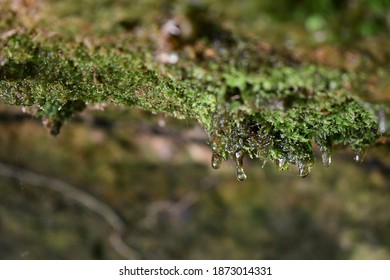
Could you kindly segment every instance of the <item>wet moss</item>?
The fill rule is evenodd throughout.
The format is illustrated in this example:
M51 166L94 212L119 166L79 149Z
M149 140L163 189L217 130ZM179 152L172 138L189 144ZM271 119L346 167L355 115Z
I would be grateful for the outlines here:
M0 103L19 106L38 106L38 116L52 120L49 129L56 134L64 121L87 104L112 103L129 107L136 107L153 112L161 112L174 117L193 119L199 122L209 134L213 151L212 166L216 169L223 160L234 159L237 164L237 176L240 181L246 178L242 166L244 156L273 161L283 170L290 164L297 164L301 177L308 174L314 161L312 143L317 143L323 152L323 161L328 166L333 145L350 146L359 156L379 137L378 122L373 107L353 95L357 87L354 73L299 61L289 52L272 48L264 48L259 42L237 34L207 17L207 21L185 18L186 24L201 26L205 24L213 26L212 30L222 30L223 36L213 36L213 32L199 33L190 40L181 40L182 44L174 49L166 47L164 40L172 40L146 27L137 31L111 34L101 29L94 38L90 36L83 39L67 34L53 34L48 30L23 26L17 29L1 19L0 64ZM157 59L161 55L178 57L172 64ZM146 37L140 30L151 33ZM180 29L180 18L177 24Z
M72 101L67 101L64 105L57 102L52 103L48 102L39 107L36 113L36 116L42 118L43 122L50 131L51 135L55 136L59 134L61 128L64 122L74 114L83 110L86 106L84 102L79 100Z

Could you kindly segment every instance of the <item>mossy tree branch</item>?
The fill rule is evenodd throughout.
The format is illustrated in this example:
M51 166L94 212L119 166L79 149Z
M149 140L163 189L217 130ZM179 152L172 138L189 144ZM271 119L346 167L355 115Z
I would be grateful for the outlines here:
M355 93L362 84L354 73L299 61L288 52L272 48L257 41L222 28L198 7L190 7L182 17L174 17L158 31L143 26L140 30L97 36L73 36L52 32L37 25L29 26L17 19L9 6L3 3L0 30L0 102L11 105L36 107L36 115L44 119L53 134L57 134L63 122L88 104L111 103L129 107L137 107L153 112L161 112L177 118L189 118L198 121L209 134L213 152L212 167L218 168L222 160L236 159L238 180L242 180L246 177L242 168L243 156L276 162L280 169L286 169L289 164L297 164L301 177L308 174L314 161L312 143L317 143L323 153L323 164L329 165L333 145L350 146L360 158L368 146L375 142L380 135L377 108L361 100Z

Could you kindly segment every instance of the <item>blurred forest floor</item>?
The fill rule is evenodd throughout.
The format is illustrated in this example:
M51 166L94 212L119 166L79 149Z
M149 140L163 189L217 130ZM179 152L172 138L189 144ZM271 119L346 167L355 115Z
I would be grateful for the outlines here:
M207 135L191 120L180 121L142 111L109 106L103 111L86 111L71 119L63 128L60 135L54 138L46 131L38 120L21 112L19 108L2 105L0 109L0 259L114 259L130 257L149 259L390 259L390 155L389 143L370 148L363 163L354 162L352 151L336 149L331 166L327 168L318 163L307 178L299 178L295 169L281 172L272 164L267 164L262 168L258 162L247 160L245 164L248 180L239 183L234 176L234 162L224 163L219 171L210 168L211 151L207 143ZM228 5L225 1L204 1L210 11L225 19L224 24L263 40L267 44L285 47L302 58L328 65L366 71L374 77L371 95L363 97L373 103L390 103L389 70L390 66L390 5L385 1L333 1L329 0L301 1L236 1L231 0ZM104 32L105 22L116 21L119 32L129 24L138 20L158 25L164 1L101 1L83 1L76 10L76 1L43 1L49 10L54 10L78 24L76 15L84 13L91 22L101 20L100 29L92 32ZM143 18L144 9L152 9L147 18ZM126 20L118 21L128 11L129 15ZM60 30L62 22L52 28ZM77 190L74 196L69 190ZM48 180L43 184L39 178ZM316 157L321 157L318 149Z

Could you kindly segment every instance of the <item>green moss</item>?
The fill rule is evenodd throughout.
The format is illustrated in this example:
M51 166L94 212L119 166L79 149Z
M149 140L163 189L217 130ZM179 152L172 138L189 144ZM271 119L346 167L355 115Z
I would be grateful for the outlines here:
M259 73L255 76L239 74L235 79L230 74L227 79L227 101L220 109L215 121L211 135L213 146L213 153L214 167L218 167L220 161L230 158L235 158L237 162L238 172L241 172L243 154L251 157L274 161L282 170L286 168L288 163L298 165L300 176L306 176L309 172L314 161L312 142L318 143L323 154L323 163L329 166L332 146L337 145L351 146L360 159L368 146L376 140L379 135L378 128L378 122L372 109L366 104L357 98L350 95L346 88L351 81L347 74L316 66L310 65L297 68L283 67L270 69L267 73Z
M37 111L36 116L42 118L44 123L45 123L50 132L53 136L57 135L60 131L60 129L64 122L74 114L81 111L85 108L85 102L78 100L67 101L64 105L56 101L52 103L48 102L39 107Z
M301 176L308 175L314 160L312 142L316 143L322 148L324 164L329 165L332 146L337 145L350 146L359 155L379 137L377 120L374 112L369 105L353 95L354 74L298 61L287 52L273 49L261 49L256 42L244 37L235 35L207 17L207 23L213 24L212 30L220 30L218 37L213 32L199 33L188 45L177 50L164 49L159 51L172 53L180 57L176 65L159 64L154 54L159 47L157 42L137 33L108 34L80 41L77 37L56 35L39 29L20 29L0 39L0 103L21 106L38 105L38 116L51 120L49 127L52 133L56 134L64 121L87 104L108 103L140 108L153 112L161 112L177 118L187 118L197 120L209 134L213 151L212 167L218 168L222 160L236 159L238 179L242 180L246 177L242 168L244 156L274 161L283 170L290 164L297 164ZM6 32L6 24L1 22L2 32ZM203 26L202 21L192 23Z

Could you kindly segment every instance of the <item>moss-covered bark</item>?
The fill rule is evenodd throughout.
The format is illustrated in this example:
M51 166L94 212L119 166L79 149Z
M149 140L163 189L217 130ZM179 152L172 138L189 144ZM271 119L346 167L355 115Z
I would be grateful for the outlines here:
M37 116L44 118L52 133L56 134L64 121L74 113L83 109L86 104L111 103L129 107L137 107L153 112L161 112L174 117L194 119L200 123L208 133L213 151L212 167L218 168L222 160L233 158L237 163L237 176L240 181L246 178L242 165L244 156L274 161L283 170L290 164L297 164L301 177L308 174L314 160L312 146L314 142L320 146L324 164L329 165L333 145L351 146L360 159L368 146L374 143L380 135L377 113L387 109L365 103L356 93L362 91L362 76L355 73L302 61L287 51L277 49L227 28L202 6L182 5L171 14L163 12L167 4L159 3L157 9L132 10L131 4L125 4L121 13L120 5L102 1L95 3L83 2L87 9L97 5L104 5L104 9L98 11L78 10L76 1L63 2L47 1L39 6L33 1L23 5L16 1L2 1L1 5L0 30L0 103L19 106L34 106ZM162 20L161 28L156 28L158 20ZM123 11L130 11L127 17Z

